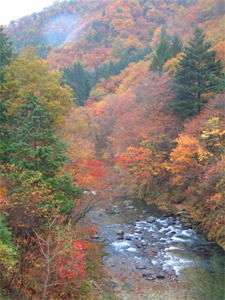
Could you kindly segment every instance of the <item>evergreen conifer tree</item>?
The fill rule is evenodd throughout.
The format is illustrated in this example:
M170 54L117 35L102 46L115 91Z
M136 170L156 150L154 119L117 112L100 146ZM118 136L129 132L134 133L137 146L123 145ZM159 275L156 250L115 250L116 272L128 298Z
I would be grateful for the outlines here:
M53 198L50 197L50 202L46 201L43 203L40 202L40 206L45 207L45 209L50 210L57 208L60 213L64 215L69 215L74 205L74 200L80 192L79 188L72 184L70 175L58 176L59 170L65 163L67 159L64 153L65 144L60 141L59 137L55 135L55 131L53 127L53 121L48 117L48 113L41 107L39 100L37 96L30 96L21 107L19 112L17 118L7 118L7 132L6 137L2 142L1 160L4 165L13 166L12 171L7 175L11 185L10 192L15 194L15 199L19 190L26 184L26 190L30 184L36 179L36 185L41 185L51 191ZM18 170L23 175L22 177L18 176Z
M175 113L179 115L183 119L194 116L194 115L198 114L207 102L207 95L216 91L221 82L222 74L222 70L221 63L215 57L216 51L211 49L211 44L205 41L205 37L201 29L196 28L194 35L185 49L183 57L179 64L177 72L175 76L175 83L176 99L173 105Z
M89 73L85 70L84 69L82 65L78 62L79 63L75 63L70 67L66 67L63 69L64 75L63 74L64 80L64 82L70 86L72 88L74 95L77 104L82 106L89 96L90 90L91 90L90 81L90 77Z
M6 156L9 163L15 165L19 166L23 169L27 169L41 172L44 177L54 177L60 167L64 165L66 158L63 152L64 145L54 133L54 130L46 112L41 107L38 99L36 96L32 96L25 102L18 113L17 119L11 120L11 124L9 126L6 150Z
M183 50L183 45L182 41L177 34L173 37L173 39L172 40L170 54L171 52L171 56L174 57L179 53L181 53Z
M172 57L171 52L171 47L170 43L167 39L163 38L162 38L160 42L157 46L155 54L153 57L152 63L150 67L151 70L157 72L162 72L162 69L165 62Z

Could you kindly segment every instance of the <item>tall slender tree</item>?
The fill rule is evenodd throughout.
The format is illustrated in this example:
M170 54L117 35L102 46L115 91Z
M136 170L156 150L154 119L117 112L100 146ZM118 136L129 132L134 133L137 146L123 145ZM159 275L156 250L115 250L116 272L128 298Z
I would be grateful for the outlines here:
M200 28L196 28L193 36L188 45L185 49L184 54L179 64L175 77L175 83L174 87L176 92L176 98L173 105L175 113L179 115L183 119L194 116L200 112L207 102L209 94L216 92L221 81L222 75L222 69L221 62L215 58L216 51L211 49L211 44L205 40L205 36L203 32Z
M183 43L179 36L176 34L175 36L174 34L171 45L171 51L170 49L172 57L175 57L177 54L182 52L183 50Z
M166 38L162 38L160 42L157 46L155 54L154 54L152 62L150 68L152 71L161 72L162 72L163 66L167 60L171 58L172 57L171 52L171 47L170 43Z

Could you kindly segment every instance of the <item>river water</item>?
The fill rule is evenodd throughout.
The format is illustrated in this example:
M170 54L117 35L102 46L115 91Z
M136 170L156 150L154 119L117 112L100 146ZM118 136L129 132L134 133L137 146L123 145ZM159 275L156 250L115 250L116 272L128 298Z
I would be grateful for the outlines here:
M112 280L106 283L112 287L112 294L123 300L151 299L168 300L172 299L189 300L195 299L202 300L225 300L225 271L224 267L225 263L225 259L224 252L212 242L208 242L203 236L181 221L178 217L163 213L155 207L149 207L140 201L132 200L123 200L117 197L113 203L104 207L94 209L88 216L89 220L99 227L99 231L96 241L104 242L104 264L108 272L111 276Z

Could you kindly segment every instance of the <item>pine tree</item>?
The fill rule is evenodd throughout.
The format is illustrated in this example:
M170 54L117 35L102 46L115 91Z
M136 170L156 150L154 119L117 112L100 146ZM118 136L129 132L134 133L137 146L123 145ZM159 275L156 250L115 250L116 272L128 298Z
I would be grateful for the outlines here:
M170 49L170 52L172 57L176 57L177 54L182 52L183 50L183 45L182 41L177 34L173 37Z
M9 127L8 134L7 145L5 146L6 152L6 158L10 164L16 165L22 168L41 172L44 177L54 177L60 167L64 165L66 158L63 152L64 145L54 133L54 130L46 112L41 107L38 98L35 96L31 96L22 106L16 119L11 120Z
M162 38L160 42L157 46L155 54L153 57L152 63L150 67L151 70L154 71L158 72L162 72L163 65L164 65L166 61L172 57L171 52L171 47L170 43L167 39L163 38Z
M64 82L67 84L72 88L76 102L77 104L82 106L89 96L90 90L91 90L90 81L90 77L89 73L85 70L84 69L82 65L78 62L79 63L75 63L70 67L65 67L63 70L64 74L63 76L64 78Z
M185 49L183 57L179 64L175 78L175 82L174 86L176 93L176 99L173 105L175 113L183 119L194 116L194 115L198 114L207 102L207 94L216 92L221 81L222 75L222 69L220 61L216 60L215 57L216 51L211 49L211 44L205 41L205 37L201 29L196 28L193 38L190 40L188 45Z
M67 159L64 153L65 144L60 141L59 137L55 135L55 130L53 127L53 122L48 117L48 113L41 107L40 102L37 96L30 96L21 107L16 118L7 118L7 124L5 138L2 142L3 147L1 160L4 166L13 166L12 170L6 173L7 181L10 186L11 197L23 199L25 202L29 200L29 193L26 189L41 186L51 192L52 198L50 196L49 201L40 202L40 206L47 210L52 210L57 208L60 213L64 215L69 215L74 205L74 199L81 192L71 181L70 175L58 176L59 170L65 163ZM20 190L26 187L24 193Z

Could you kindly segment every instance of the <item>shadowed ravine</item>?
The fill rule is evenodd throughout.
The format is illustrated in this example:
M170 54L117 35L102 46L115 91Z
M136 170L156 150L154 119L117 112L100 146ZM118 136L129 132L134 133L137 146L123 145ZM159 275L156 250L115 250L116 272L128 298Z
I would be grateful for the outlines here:
M105 245L104 250L106 254L104 258L104 264L108 272L113 279L107 283L112 289L112 294L114 294L120 299L183 299L220 300L225 299L224 290L224 253L214 244L205 240L203 236L197 233L189 226L181 222L178 217L164 213L155 208L148 207L140 201L132 200L125 200L119 197L114 200L112 204L99 208L97 207L89 213L86 219L99 226L99 232L96 241L104 242Z

